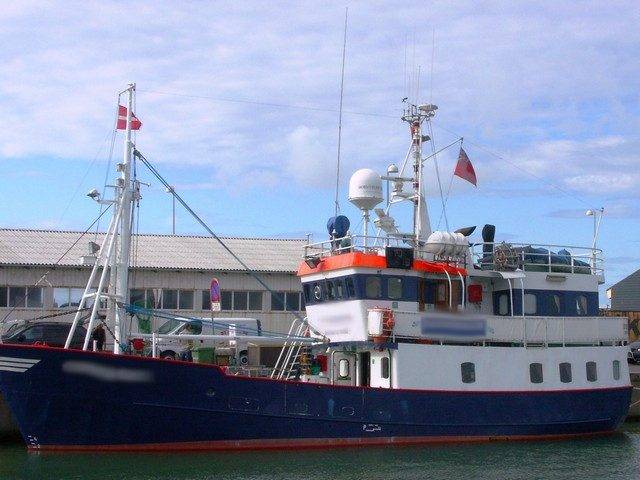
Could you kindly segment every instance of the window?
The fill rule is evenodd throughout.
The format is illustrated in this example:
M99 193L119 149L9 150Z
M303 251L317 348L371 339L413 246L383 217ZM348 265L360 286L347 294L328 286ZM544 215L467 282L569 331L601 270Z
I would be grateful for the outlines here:
M335 291L336 297L337 299L341 299L345 297L344 279L337 279L335 282Z
M548 314L551 315L560 315L561 311L561 299L559 295L557 294L553 294L548 297Z
M8 288L6 287L0 287L0 307L7 307L8 303L7 304L8 292Z
M84 289L80 288L71 288L69 289L70 295L70 300L69 302L70 306L74 307L78 307L80 304L84 291Z
M352 277L348 277L345 279L346 291L346 296L350 298L355 298L356 296L355 284Z
M508 294L504 293L503 293L499 295L498 300L498 314L501 315L508 315L509 313L510 299Z
M262 292L258 291L251 291L253 292L249 292L249 308L247 309L254 311L261 311L262 309L262 300L263 296Z
M313 287L313 296L316 301L321 301L323 297L323 293L322 284L318 283L315 283Z
M543 382L543 373L542 364L540 363L531 363L530 366L530 379L531 383L533 383L538 384Z
M179 293L179 309L186 310L194 310L194 292L191 290L181 290Z
M586 373L587 379L589 382L593 382L597 381L597 366L595 362L591 361L586 363Z
M586 316L587 314L587 297L584 295L578 295L576 299L576 311L577 315L582 316Z
M201 291L201 308L206 311L210 310L211 306L211 295L209 290L205 290Z
M387 280L388 296L391 299L396 300L402 298L402 278L392 277Z
M560 379L562 383L571 383L572 381L572 373L571 364L567 362L564 362L559 364L559 369Z
M299 292L286 292L286 311L300 311L300 296Z
M41 341L43 340L43 325L37 325L32 327L25 330L23 334L26 342L30 342Z
M174 289L162 289L162 309L177 309L178 305L178 291Z
M69 288L54 288L53 293L53 307L58 308L63 308L69 306Z
M272 292L271 297L271 311L285 311L285 292ZM322 298L321 295L321 288L320 284L316 284L314 291L314 295L318 300ZM318 295L315 295L320 292L320 296L318 299Z
M381 278L374 276L370 276L366 278L365 286L366 298L381 298Z
M232 292L228 291L221 291L221 310L225 311L229 311L232 310Z
M349 360L344 358L339 360L338 371L338 375L340 379L349 379L350 375L349 374L350 367L349 362Z
M461 378L463 383L474 383L476 379L475 376L475 364L470 362L465 362L461 364Z
M381 378L386 379L388 379L390 375L390 362L389 357L383 357L381 360Z
M613 369L613 376L614 380L619 380L620 378L620 361L616 360L614 360L612 365Z
M27 304L25 302L26 300L26 287L9 287L9 307L23 307Z
M247 310L248 305L247 298L248 292L244 291L233 291L233 310Z
M330 280L329 279L326 283L326 295L328 300L332 300L336 298L336 291L335 284Z
M524 295L524 315L535 315L537 312L537 296L534 294L528 293Z
M145 307L146 303L145 298L145 290L143 289L131 289L130 292L130 304L142 307Z
M303 291L305 299L305 302L309 302L311 298L311 288L310 284L303 284Z

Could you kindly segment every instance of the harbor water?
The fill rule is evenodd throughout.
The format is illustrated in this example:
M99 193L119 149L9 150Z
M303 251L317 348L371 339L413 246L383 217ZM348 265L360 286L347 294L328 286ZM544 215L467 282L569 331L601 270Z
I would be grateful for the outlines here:
M640 477L640 425L630 424L614 435L564 441L502 442L475 444L451 444L435 446L372 448L352 448L325 450L196 453L147 453L143 454L111 453L29 453L20 445L5 445L0 448L0 479L80 479L121 480L164 479L169 480L242 479L261 480L290 479L294 480L427 479L451 480L480 478L485 479L631 479Z

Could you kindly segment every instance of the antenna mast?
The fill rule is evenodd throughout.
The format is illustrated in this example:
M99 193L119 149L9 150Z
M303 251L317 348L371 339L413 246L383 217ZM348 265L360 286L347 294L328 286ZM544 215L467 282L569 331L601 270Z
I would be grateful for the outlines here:
M342 61L341 80L339 111L338 133L337 156L337 171L336 176L335 203L334 215L337 216L339 211L339 188L340 166L341 144L342 119L343 105L344 81L346 50L347 24L348 16L348 6L345 10L344 37L343 42Z

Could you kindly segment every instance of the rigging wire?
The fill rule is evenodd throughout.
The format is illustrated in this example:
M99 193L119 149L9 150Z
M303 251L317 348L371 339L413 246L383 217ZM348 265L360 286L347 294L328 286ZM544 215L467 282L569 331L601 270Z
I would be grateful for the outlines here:
M37 287L41 282L45 280L54 267L58 265L62 260L93 227L99 220L111 207L110 205L100 213L98 217L91 223L54 263L51 268L48 269L32 287ZM28 294L28 289L25 289L25 293L21 301L22 302L16 302L8 312L4 316L0 322L0 326L1 328L10 315L18 307L18 303L22 304L26 301Z
M442 186L437 159L437 155L432 125L430 120L427 122L429 130L429 134L431 138L430 142L432 150L432 155L434 163L436 174L439 192L442 206L442 214L444 215L445 223L447 231L449 230L449 225L447 216L445 208L446 204L445 204Z
M105 173L103 184L103 188L101 194L103 198L105 197L108 180L113 158L113 154L115 146L115 142L117 131L117 122L119 114L119 97L118 95L117 108L115 114L113 123L113 127L111 130L111 140ZM99 232L100 222L97 222L96 228L94 237L97 238L98 232ZM103 205L101 203L100 208L100 213L104 209Z
M342 122L344 87L344 78L345 68L346 50L347 32L348 10L348 6L345 9L345 16L344 33L342 57L341 79L340 92L339 112L338 131L337 156L335 199L335 216L337 216L340 210L339 203L339 189L340 167L341 144L342 128Z
M204 221L182 198L174 189L171 192L174 197L213 238L246 270L248 274L252 276L259 284L272 294L272 298L277 298L274 291L263 281L261 277L242 260ZM134 149L133 155L139 158L154 176L167 188L170 186L166 180L150 162L136 149ZM292 311L293 316L305 325L310 326L306 319L296 312ZM284 298L280 304L284 309Z

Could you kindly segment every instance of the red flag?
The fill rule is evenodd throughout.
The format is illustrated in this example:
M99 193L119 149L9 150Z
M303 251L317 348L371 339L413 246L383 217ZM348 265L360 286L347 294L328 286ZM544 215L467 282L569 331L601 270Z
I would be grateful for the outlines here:
M477 180L474 168L467 155L465 151L461 147L460 150L459 155L455 169L454 174L455 175L471 183L475 186L477 186Z
M125 106L119 105L117 125L117 130L126 130L127 116L127 109ZM132 113L131 120L131 130L139 130L143 123Z

